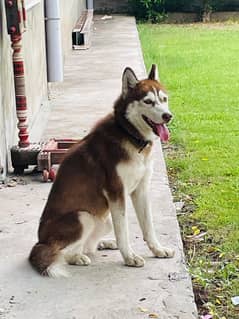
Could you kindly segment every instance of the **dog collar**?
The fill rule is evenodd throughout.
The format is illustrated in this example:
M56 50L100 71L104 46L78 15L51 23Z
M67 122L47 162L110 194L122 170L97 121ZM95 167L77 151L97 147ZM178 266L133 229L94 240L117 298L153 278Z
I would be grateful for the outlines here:
M121 117L117 118L115 118L118 125L123 131L125 133L126 133L128 138L131 143L139 149L138 153L141 153L148 144L152 145L152 142L148 140L145 140L138 130L125 118Z

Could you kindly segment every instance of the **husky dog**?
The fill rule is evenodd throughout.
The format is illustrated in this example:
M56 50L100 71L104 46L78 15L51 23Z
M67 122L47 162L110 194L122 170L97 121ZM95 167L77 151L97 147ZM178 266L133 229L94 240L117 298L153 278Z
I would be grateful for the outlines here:
M145 263L144 259L133 251L129 242L126 214L126 196L130 194L144 238L149 248L156 257L172 257L175 253L171 249L161 246L156 237L152 221L148 192L152 169L152 149L154 140L158 136L164 141L168 140L169 132L165 124L171 120L172 116L168 108L168 97L163 87L157 79L157 65L152 65L148 78L144 80L139 81L132 69L126 68L123 73L121 94L115 103L113 112L98 122L91 132L69 151L60 166L41 218L38 233L39 240L32 249L29 259L31 264L40 274L53 277L68 276L64 264L83 265L89 265L91 261L88 255L95 252L97 248L106 249L120 249L125 265L135 267L142 267ZM100 241L102 237L111 231L112 227L110 213L112 218L116 240Z

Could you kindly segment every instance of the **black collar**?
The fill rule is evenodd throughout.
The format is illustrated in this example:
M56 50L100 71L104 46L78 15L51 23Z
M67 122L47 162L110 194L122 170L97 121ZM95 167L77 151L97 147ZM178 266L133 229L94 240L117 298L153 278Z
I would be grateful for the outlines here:
M115 119L116 122L123 132L127 134L127 137L132 144L140 150L137 152L141 153L148 144L152 144L152 142L148 140L145 140L140 132L125 118L126 117L122 115L120 116L116 116Z

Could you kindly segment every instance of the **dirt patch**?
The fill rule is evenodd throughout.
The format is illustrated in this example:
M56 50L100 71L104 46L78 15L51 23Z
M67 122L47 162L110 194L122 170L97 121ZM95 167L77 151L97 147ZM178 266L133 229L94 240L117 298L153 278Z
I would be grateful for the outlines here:
M195 13L175 12L167 12L167 17L164 21L164 23L171 24L181 24L198 23L202 21L202 18L199 13ZM239 23L239 12L235 11L236 12L214 12L210 14L209 21L210 19L209 24L216 23L217 23L221 24L230 22L233 23Z
M164 22L166 23L173 24L178 24L191 23L200 21L200 17L199 14L195 13L186 13L180 12L170 13L171 12L167 13L167 17Z
M231 12L213 12L211 15L211 22L223 22L228 21L239 22L239 12L237 11L233 11Z

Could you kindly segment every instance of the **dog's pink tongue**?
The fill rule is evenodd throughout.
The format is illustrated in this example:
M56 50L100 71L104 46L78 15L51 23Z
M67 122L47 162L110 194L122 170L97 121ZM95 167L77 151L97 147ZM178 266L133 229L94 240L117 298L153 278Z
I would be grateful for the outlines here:
M158 136L160 136L161 141L166 142L169 140L170 134L168 129L166 125L164 124L158 124L157 126L157 130Z

